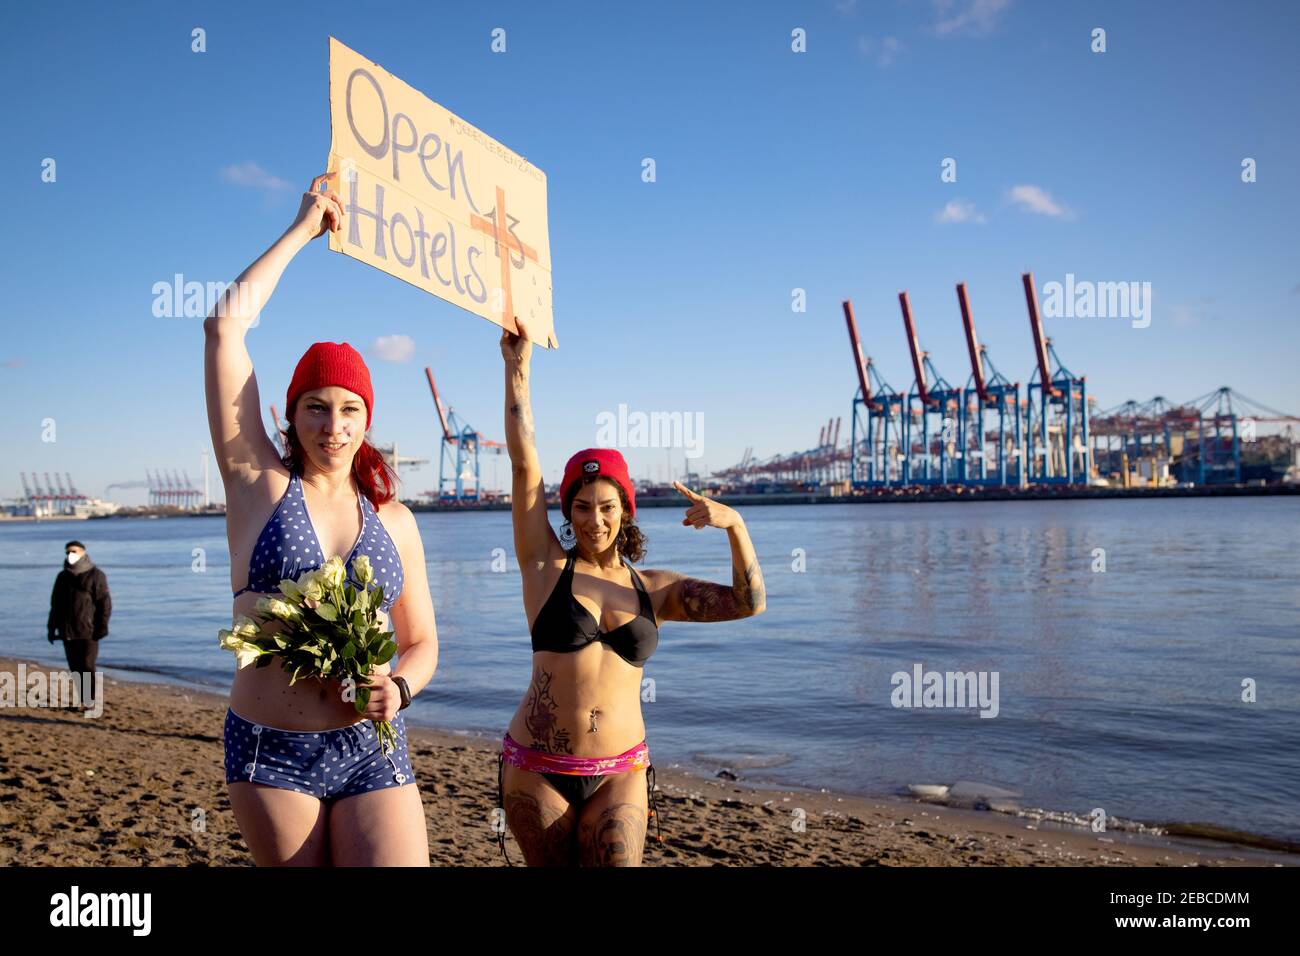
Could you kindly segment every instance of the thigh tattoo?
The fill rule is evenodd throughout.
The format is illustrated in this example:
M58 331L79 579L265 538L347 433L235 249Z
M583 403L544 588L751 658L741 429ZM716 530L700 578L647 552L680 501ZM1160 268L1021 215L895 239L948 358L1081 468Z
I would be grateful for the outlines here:
M572 865L575 853L572 839L573 819L566 819L572 812L558 813L552 808L549 812L532 795L516 790L508 793L505 798L507 822L528 863L532 865Z
M617 803L604 808L595 820L590 823L580 825L579 842L582 849L582 862L584 866L635 866L641 862L646 830L646 810L635 803Z

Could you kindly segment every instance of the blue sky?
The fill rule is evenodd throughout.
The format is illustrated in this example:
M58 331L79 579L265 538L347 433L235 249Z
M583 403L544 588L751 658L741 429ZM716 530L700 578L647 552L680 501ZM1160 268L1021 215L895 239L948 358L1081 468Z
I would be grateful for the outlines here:
M600 411L679 411L703 415L702 466L726 467L752 445L758 458L812 446L827 418L848 415L856 384L839 302L853 298L866 349L893 387L906 391L911 373L895 295L908 289L922 345L951 382L970 374L953 285L966 280L981 338L1007 377L1026 383L1034 360L1019 279L1151 282L1151 325L1139 330L1123 319L1047 319L1058 353L1106 408L1130 398L1187 400L1226 383L1270 406L1300 412L1297 128L1300 70L1292 53L1300 9L1291 3L1029 3L1022 0L822 0L808 3L388 4L157 3L9 5L2 16L0 74L12 98L2 165L9 225L0 241L6 275L0 496L19 493L19 471L67 471L91 495L160 467L200 475L200 451L210 447L203 402L201 320L153 317L153 284L178 274L201 281L231 281L287 227L312 176L324 169L329 142L327 39L331 33L546 171L558 350L535 355L533 397L540 455L550 482L573 450L595 443ZM406 481L407 495L436 487L437 426L422 368L429 364L455 411L490 438L504 437L496 326L315 242L298 255L248 339L264 403L280 405L295 361L313 340L352 341L369 361L377 394L373 438L432 461ZM625 450L637 477L682 470L682 450ZM390 361L378 339L410 339L408 360ZM940 181L943 158L957 159L957 182ZM207 52L190 52L193 27L206 30ZM807 30L807 53L791 52L793 28ZM1106 29L1106 53L1090 51L1092 28ZM506 29L506 53L489 50L494 27ZM1256 159L1257 182L1240 181L1244 157ZM45 157L57 160L57 182L40 181ZM806 289L807 312L791 312L794 288ZM641 181L643 158L655 159L657 182ZM55 420L57 441L41 441L44 420Z

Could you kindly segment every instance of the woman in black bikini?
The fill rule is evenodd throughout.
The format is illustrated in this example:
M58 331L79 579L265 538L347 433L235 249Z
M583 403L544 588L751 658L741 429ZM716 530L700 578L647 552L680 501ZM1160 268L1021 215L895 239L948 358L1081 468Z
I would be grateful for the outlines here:
M352 557L366 555L385 594L378 611L382 625L396 633L398 664L382 664L371 677L369 703L361 715L336 680L302 679L291 685L278 660L263 669L249 666L236 670L225 725L225 776L240 829L258 865L429 865L424 809L407 756L401 709L430 681L437 664L436 628L420 536L411 511L394 497L390 471L365 436L374 404L368 371L359 354L345 343L315 343L300 360L286 396L287 454L282 459L261 425L259 390L244 338L293 256L314 238L342 225L342 205L335 193L317 191L333 173L315 178L291 227L234 282L205 324L205 386L212 439L225 490L234 618L252 615L260 595L276 592L279 581L322 565L330 555L344 556L350 580ZM399 730L397 750L381 748L370 721L387 719Z
M535 447L529 393L531 345L526 327L516 318L520 335L505 331L500 341L506 376L506 432L513 473L512 504L515 545L533 648L533 679L506 732L499 762L499 795L508 823L529 865L640 866L647 827L648 795L653 780L640 705L643 665L656 648L661 621L723 621L756 615L766 608L763 577L745 525L735 510L676 485L691 502L682 524L727 529L733 561L733 584L727 587L661 570L634 571L630 565L644 556L644 539L634 523L635 493L620 453L607 449L586 449L569 460L561 490L567 548L562 546L548 521L542 474Z

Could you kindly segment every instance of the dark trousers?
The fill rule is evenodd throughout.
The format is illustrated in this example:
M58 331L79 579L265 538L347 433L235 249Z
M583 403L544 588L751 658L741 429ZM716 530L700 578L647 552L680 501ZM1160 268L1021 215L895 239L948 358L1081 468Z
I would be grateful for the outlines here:
M91 677L90 690L83 703L90 703L93 699L95 680L95 667L99 646L99 641L88 640L64 640L65 652L69 668L73 673L89 673Z

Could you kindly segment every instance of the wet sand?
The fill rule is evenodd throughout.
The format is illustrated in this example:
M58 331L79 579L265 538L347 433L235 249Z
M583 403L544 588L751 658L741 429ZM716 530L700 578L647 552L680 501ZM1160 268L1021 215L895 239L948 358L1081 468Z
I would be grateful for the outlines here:
M253 865L225 792L222 734L226 697L179 687L106 678L103 715L88 720L78 712L39 707L0 707L0 865L122 866ZM1045 865L1146 866L1298 865L1300 857L1211 843L1064 828L993 813L853 795L753 788L740 781L702 778L656 764L663 844L655 844L653 822L643 864L698 866L1041 866ZM503 866L490 813L496 804L497 752L491 741L407 725L411 757L425 808L433 866ZM0 671L17 674L18 660L0 658ZM511 837L506 846L515 865L523 859ZM27 660L27 673L47 669Z

